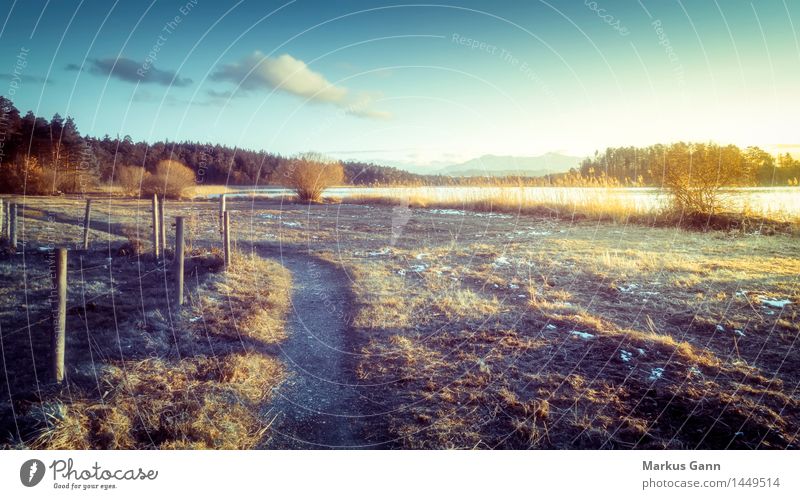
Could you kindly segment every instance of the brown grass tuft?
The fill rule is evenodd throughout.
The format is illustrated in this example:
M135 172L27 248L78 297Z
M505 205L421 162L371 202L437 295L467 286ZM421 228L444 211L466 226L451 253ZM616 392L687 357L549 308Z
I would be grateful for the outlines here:
M151 339L149 343L158 349L157 355L140 360L112 361L103 367L100 377L103 393L73 392L70 400L57 400L48 405L54 409L42 417L51 424L29 445L34 448L53 449L111 449L134 448L195 449L246 449L256 447L264 438L270 422L263 416L263 409L273 390L285 377L284 366L266 351L266 345L279 341L284 337L283 322L288 306L288 292L291 284L288 272L277 263L252 256L236 255L232 269L225 274L212 276L195 291L201 298L182 312L176 331L162 330L160 334L172 336L173 341Z

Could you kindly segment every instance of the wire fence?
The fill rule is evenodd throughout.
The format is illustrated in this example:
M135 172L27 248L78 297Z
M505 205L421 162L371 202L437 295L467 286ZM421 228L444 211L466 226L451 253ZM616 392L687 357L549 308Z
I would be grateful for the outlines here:
M174 265L176 261L167 261L166 256L162 254L155 262L150 258L143 259L141 254L136 254L136 261L140 270L143 263L156 265L143 273L139 272L135 277L114 281L113 274L109 277L111 281L109 290L92 296L84 296L84 306L109 297L123 287L142 282L155 273L164 273L170 270ZM32 239L21 239L20 244L22 251L18 253L14 247L12 258L22 254L22 265L23 281L46 279L51 279L54 275L52 269L41 271L35 266L27 264L25 259L26 255L36 255L44 252L55 253L56 247L46 246L47 250L26 251L26 247L30 245ZM87 267L67 269L67 275L80 275L80 281L85 287L86 281L85 273L109 267L116 259L125 258L132 261L131 256L115 255L106 257L107 263L100 263ZM50 321L54 318L49 310L42 319L28 323L21 327L6 331L0 331L0 338L5 339ZM42 208L33 207L26 204L23 209L18 211L22 220L26 215L26 211L34 212L34 210L44 213L48 216L59 215ZM210 250L203 254L192 254L184 256L184 260L189 261L201 259L211 254ZM0 228L7 228L9 223L9 209L4 209L3 218ZM69 225L75 225L83 229L83 225L79 219ZM190 230L189 236L193 244L196 240ZM140 226L135 226L130 229L139 233ZM81 254L92 254L92 250L83 250ZM212 208L211 212L216 220L216 209ZM159 228L150 226L147 230L159 230ZM118 235L108 230L108 235ZM159 204L163 210L163 199ZM108 212L109 219L113 213ZM111 250L109 240L109 255ZM109 222L109 228L113 225Z

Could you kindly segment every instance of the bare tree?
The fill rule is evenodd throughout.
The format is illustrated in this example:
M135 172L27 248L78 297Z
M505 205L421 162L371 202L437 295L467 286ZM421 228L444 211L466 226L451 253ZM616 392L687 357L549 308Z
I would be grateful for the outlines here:
M342 164L338 161L329 159L318 153L304 153L280 165L274 173L274 177L278 183L294 190L301 201L319 201L325 188L341 184L344 179L344 170Z
M671 191L676 209L688 214L694 213L713 214L720 212L725 206L725 201L720 191L724 187L741 183L742 169L746 167L740 161L740 156L735 146L721 146L714 144L695 144L678 143L670 145L664 157L664 185Z

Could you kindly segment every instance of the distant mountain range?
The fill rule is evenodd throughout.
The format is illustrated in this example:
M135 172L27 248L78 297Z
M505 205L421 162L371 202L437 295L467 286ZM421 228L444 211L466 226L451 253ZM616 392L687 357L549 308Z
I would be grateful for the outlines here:
M444 175L457 176L505 176L509 175L540 176L557 173L567 172L572 168L577 168L583 158L574 156L569 156L557 153L549 153L534 157L502 156L486 155L458 164L448 166L436 172Z

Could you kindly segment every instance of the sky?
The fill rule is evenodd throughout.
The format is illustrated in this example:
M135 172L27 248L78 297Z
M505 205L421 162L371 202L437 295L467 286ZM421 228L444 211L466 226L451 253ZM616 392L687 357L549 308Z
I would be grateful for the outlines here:
M758 145L774 152L800 152L798 83L800 79L800 2L788 0L575 1L450 1L445 4L410 4L388 1L226 1L0 0L0 91L21 109L49 118L55 113L74 117L82 134L131 136L135 140L189 140L290 154L313 150L338 158L370 161L413 169L433 169L487 154L529 156L553 152L583 156L608 147L671 142L679 140Z

